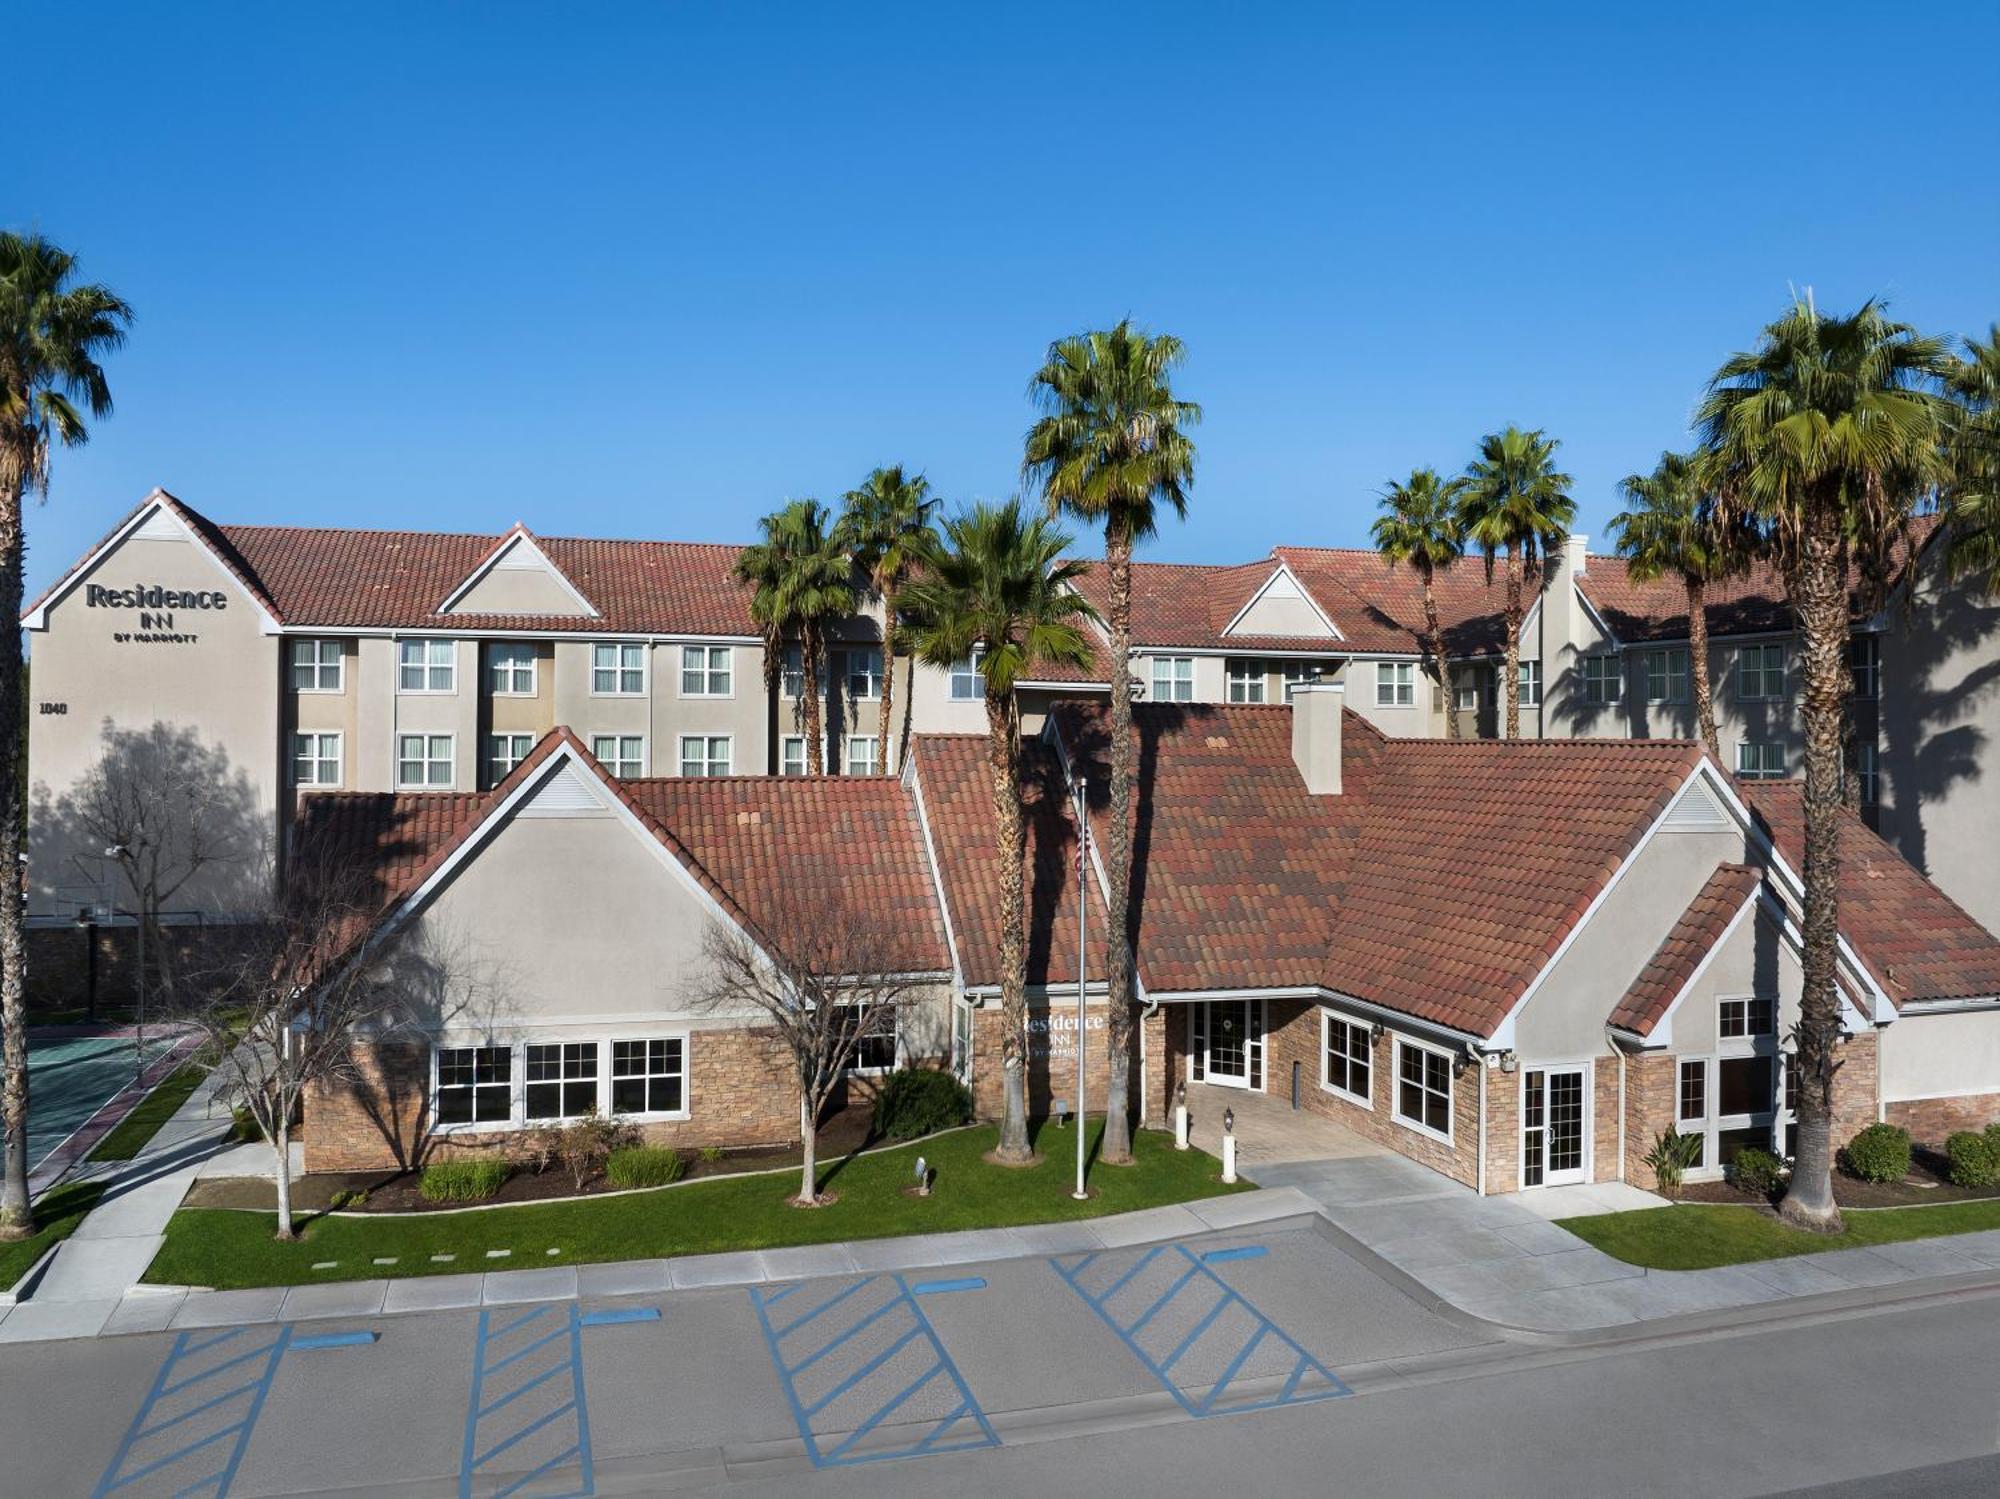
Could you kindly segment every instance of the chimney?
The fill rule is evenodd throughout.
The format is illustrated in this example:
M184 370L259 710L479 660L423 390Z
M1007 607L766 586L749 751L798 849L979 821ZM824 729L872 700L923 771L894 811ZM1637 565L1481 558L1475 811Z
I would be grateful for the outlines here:
M1581 576L1587 572L1587 550L1588 536L1571 533L1565 537L1565 560L1568 571L1572 577Z
M1295 685L1290 691L1292 756L1310 794L1339 795L1342 788L1342 715L1344 704L1344 683L1314 681Z

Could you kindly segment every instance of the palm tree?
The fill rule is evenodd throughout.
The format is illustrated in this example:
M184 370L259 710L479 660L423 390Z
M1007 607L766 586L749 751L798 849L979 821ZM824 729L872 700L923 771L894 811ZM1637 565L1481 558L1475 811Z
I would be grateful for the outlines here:
M878 766L886 773L893 770L907 750L911 706L906 700L904 724L894 764L890 756L897 658L899 653L899 595L927 541L938 506L923 475L906 476L902 465L874 469L860 487L847 493L836 533L883 607L883 680L880 714Z
M1719 498L1725 514L1752 526L1780 572L1803 635L1804 718L1803 989L1795 1036L1798 1119L1792 1176L1779 1210L1788 1222L1831 1232L1842 1224L1831 1190L1831 1110L1840 1019L1836 988L1839 846L1851 564L1865 580L1886 577L1886 554L1907 532L1910 515L1943 476L1951 407L1936 387L1951 365L1943 343L1887 318L1877 301L1844 318L1819 313L1808 298L1764 329L1756 349L1730 357L1713 376L1698 418L1701 435L1728 477Z
M1707 586L1737 568L1741 552L1728 528L1722 523L1706 476L1704 455L1663 452L1652 474L1631 474L1621 481L1621 491L1632 509L1618 513L1609 524L1632 578L1643 581L1677 573L1684 585L1689 617L1690 659L1699 734L1711 755L1721 758L1709 668L1709 641L1705 609Z
M23 501L29 489L46 496L52 445L79 446L89 439L85 416L108 417L113 401L99 357L121 345L133 314L127 303L101 284L74 285L75 257L41 237L0 231L0 618L18 621L22 605L24 548ZM9 625L0 661L0 785L6 811L0 815L0 867L11 887L0 899L0 1031L4 1031L4 1078L0 1084L5 1140L4 1185L0 1185L0 1239L23 1238L33 1230L27 1163L28 1085L24 1014L25 914L17 883L22 850L23 752L24 666L19 631Z
M853 611L856 603L851 560L829 525L829 512L815 500L799 499L761 520L762 542L744 549L735 566L736 576L754 589L750 610L764 637L764 680L767 693L775 693L780 683L787 637L797 634L801 655L801 700L807 749L806 774L821 775L826 761L820 683L829 629Z
M1131 1160L1129 1059L1133 1008L1132 962L1129 938L1133 753L1131 727L1131 562L1134 545L1156 532L1161 506L1184 517L1197 455L1186 429L1201 421L1200 406L1175 398L1170 376L1186 357L1182 341L1169 335L1150 336L1125 319L1109 330L1080 334L1051 344L1046 362L1031 380L1030 395L1043 413L1025 437L1023 477L1041 493L1051 514L1066 513L1104 531L1111 655L1108 886L1108 1045L1110 1068L1102 1159L1119 1164Z
M1003 1011L1004 1106L998 1158L1017 1163L1032 1159L1026 1121L1026 955L1024 887L1024 815L1020 783L1020 718L1014 684L1049 664L1085 665L1092 659L1084 629L1097 613L1072 587L1085 564L1061 559L1071 540L1045 518L1024 519L1018 500L999 506L981 504L944 522L943 535L903 595L913 656L942 669L972 658L981 674L989 737L988 757L1003 903L1001 948Z
M1504 556L1505 599L1505 737L1519 738L1519 647L1524 608L1522 594L1523 572L1563 546L1577 510L1568 490L1572 478L1553 467L1554 453L1561 443L1538 430L1526 432L1511 424L1501 432L1481 438L1479 458L1467 467L1468 484L1460 502L1460 526L1466 542L1483 553L1489 587L1496 554Z
M2000 592L2000 324L1994 324L1985 341L1967 338L1964 355L1951 371L1948 384L1962 406L1952 444L1951 534L1949 565L1954 578L1979 576L1988 592Z
M1416 569L1422 584L1425 625L1425 672L1431 677L1445 706L1448 738L1460 738L1459 724L1447 689L1444 645L1434 590L1435 574L1450 567L1463 556L1464 546L1456 511L1467 482L1464 478L1443 479L1433 468L1415 468L1404 482L1391 482L1380 494L1381 513L1370 530L1377 548L1390 565L1407 564Z

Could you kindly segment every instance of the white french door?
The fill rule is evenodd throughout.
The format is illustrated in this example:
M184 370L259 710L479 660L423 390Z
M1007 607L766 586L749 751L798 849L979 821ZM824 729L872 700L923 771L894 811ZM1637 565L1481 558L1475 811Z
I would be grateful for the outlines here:
M1193 1080L1258 1091L1263 1090L1265 1065L1264 1011L1262 1000L1207 1001L1190 1007L1190 1067Z
M1522 1106L1522 1187L1563 1185L1586 1182L1589 1178L1588 1122L1590 1115L1590 1068L1586 1066L1524 1068Z

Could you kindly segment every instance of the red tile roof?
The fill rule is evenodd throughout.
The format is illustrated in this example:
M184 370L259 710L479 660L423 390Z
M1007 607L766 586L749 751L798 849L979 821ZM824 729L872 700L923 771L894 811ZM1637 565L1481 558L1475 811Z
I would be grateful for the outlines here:
M1856 813L1841 811L1839 921L1841 931L1893 1003L2000 996L2000 942L1869 828ZM1802 869L1804 841L1803 783L1793 781L1740 783L1739 792L1769 832L1779 852L1796 872Z
M1638 1037L1649 1036L1705 958L1709 955L1762 882L1762 872L1744 864L1719 864L1610 1015L1610 1023Z
M1408 653L1419 650L1424 626L1421 577L1408 566L1391 566L1374 550L1280 546L1273 555L1284 560L1357 652ZM1474 656L1494 653L1504 648L1504 576L1498 563L1489 586L1481 559L1468 559L1434 576L1433 590L1448 656ZM1537 593L1539 572L1531 568L1524 577L1524 609L1532 605Z

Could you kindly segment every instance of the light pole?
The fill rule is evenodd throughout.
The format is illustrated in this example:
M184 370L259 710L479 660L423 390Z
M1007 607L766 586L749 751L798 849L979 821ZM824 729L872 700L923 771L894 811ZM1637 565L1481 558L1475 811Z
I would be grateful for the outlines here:
M1087 1112L1085 1108L1087 932L1087 880L1089 833L1086 777L1075 775L1073 788L1077 827L1077 920L1078 966L1076 1054L1077 1136L1076 1176L1073 1199L1086 1200L1088 1195L1085 1183Z

